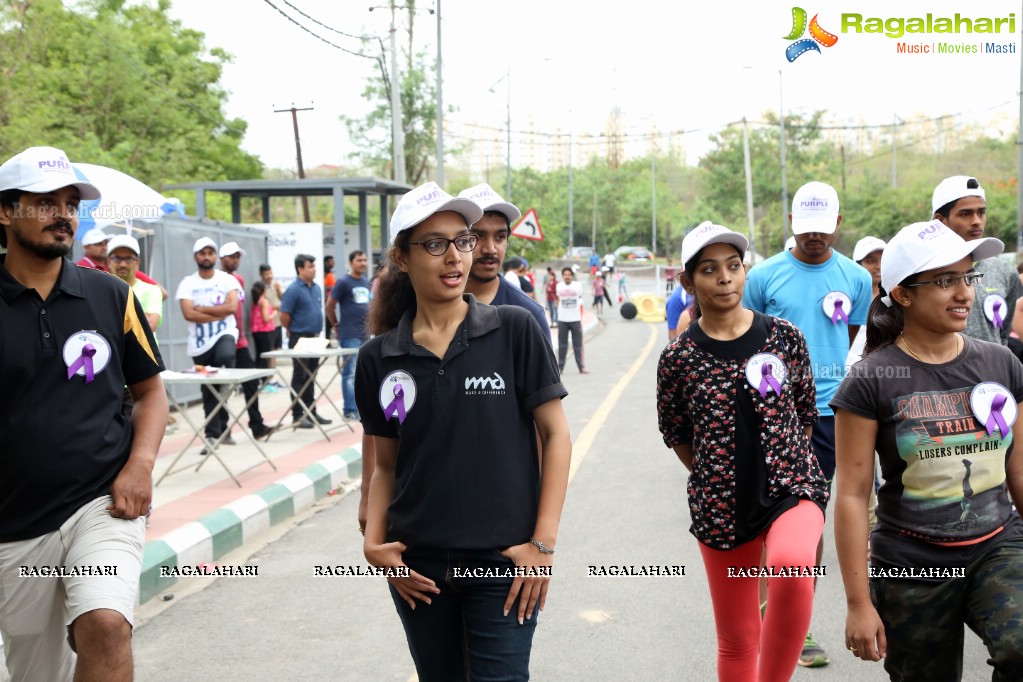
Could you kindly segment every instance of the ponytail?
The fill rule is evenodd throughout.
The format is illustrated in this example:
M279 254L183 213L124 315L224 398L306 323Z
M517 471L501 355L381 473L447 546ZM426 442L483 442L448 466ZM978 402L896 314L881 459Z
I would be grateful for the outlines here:
M905 324L904 308L879 285L878 290L878 296L873 299L868 311L867 318L866 341L864 351L864 356L892 344L903 331ZM889 298L891 305L886 305L882 300L885 296ZM914 276L906 279L906 283L915 278Z
M396 328L405 312L416 307L415 292L407 272L401 272L396 259L396 253L409 253L407 230L399 233L395 239L394 244L388 252L388 265L378 276L377 290L371 303L368 314L366 327L370 334L379 335Z

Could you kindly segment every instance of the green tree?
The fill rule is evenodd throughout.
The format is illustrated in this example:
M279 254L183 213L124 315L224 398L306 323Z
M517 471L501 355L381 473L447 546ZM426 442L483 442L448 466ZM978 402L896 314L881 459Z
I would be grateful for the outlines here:
M49 145L63 148L71 159L111 166L130 174L160 190L167 182L261 177L261 161L239 148L247 125L242 119L228 119L222 110L227 95L219 83L228 55L219 49L206 50L202 33L187 28L169 17L170 0L127 6L123 0L88 0L71 9L57 0L20 0L0 7L0 152L5 158L31 145Z

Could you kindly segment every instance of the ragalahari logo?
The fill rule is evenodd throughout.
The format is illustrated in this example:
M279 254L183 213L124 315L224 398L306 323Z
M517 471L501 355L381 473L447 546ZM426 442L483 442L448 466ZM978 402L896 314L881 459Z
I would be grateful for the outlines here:
M821 52L818 44L825 47L833 47L838 41L838 37L820 27L817 14L813 16L808 28L811 38L801 38L807 30L807 12L799 7L792 7L792 31L783 39L795 41L786 48L785 53L787 60L791 63L803 54L809 51Z

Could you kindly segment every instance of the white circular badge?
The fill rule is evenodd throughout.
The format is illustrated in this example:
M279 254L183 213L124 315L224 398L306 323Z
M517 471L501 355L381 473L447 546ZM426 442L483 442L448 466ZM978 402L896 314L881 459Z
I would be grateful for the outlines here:
M983 306L986 318L996 327L1000 329L1004 326L1004 321L1008 310L1008 306L1006 300L1001 295L992 293L985 298Z
M762 397L766 398L770 392L780 395L787 377L787 368L782 360L772 353L762 353L753 356L748 360L745 371L747 380L751 386L759 391Z
M417 393L415 381L410 374L402 370L396 370L387 375L381 384L379 392L379 400L384 413L385 420L389 420L393 417L397 417L400 425L402 424L415 402Z
M86 383L91 382L93 377L104 369L110 363L111 351L108 341L94 330L82 330L71 335L64 344L62 355L64 363L68 368L68 379L75 375L86 377Z
M825 315L835 324L841 321L848 325L852 304L851 299L844 292L838 291L832 291L825 296L822 301L822 308Z
M995 382L984 382L977 385L971 392L970 403L976 420L980 425L985 427L989 436L994 435L995 431L1000 432L1000 437L1004 438L1011 432L1011 428L1018 416L1018 408L1015 399L1007 388Z

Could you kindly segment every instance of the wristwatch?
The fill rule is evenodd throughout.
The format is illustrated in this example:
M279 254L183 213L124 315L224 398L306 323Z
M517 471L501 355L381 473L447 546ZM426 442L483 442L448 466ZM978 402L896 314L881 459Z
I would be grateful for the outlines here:
M530 543L534 545L542 554L554 554L555 550L548 547L541 541L534 538L530 538Z

